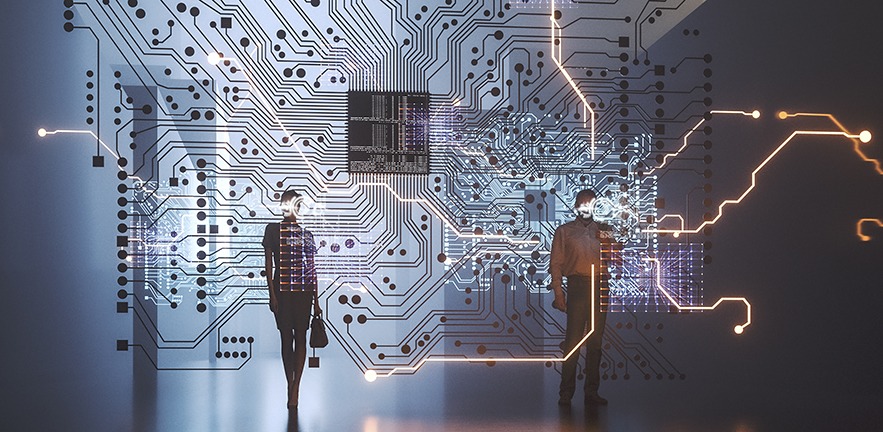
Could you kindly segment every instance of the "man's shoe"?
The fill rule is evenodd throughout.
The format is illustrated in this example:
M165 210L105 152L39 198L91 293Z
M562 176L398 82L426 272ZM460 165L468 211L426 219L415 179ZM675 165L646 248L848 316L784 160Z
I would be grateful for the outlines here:
M585 405L607 405L608 401L596 393L586 394L585 401Z

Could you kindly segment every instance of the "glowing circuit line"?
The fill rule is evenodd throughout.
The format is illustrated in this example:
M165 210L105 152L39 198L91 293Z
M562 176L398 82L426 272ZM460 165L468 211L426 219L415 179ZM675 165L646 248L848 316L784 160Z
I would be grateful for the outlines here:
M883 220L874 218L862 218L857 222L856 227L856 231L859 238L863 241L870 241L871 237L864 234L863 233L862 225L865 223L874 223L881 228L883 228Z
M249 73L249 68L238 59L234 57L222 57L216 52L208 53L207 60L212 66L219 66L222 61L225 67L233 62L237 63L240 67L239 71L243 73L249 85L249 93L255 95L264 104L264 108L268 111L275 121L285 134L287 138L292 135L285 126L273 106L261 92L257 91L260 87L256 86L252 78ZM307 167L314 175L318 179L322 179L323 177L308 159L301 149L296 143L295 139L290 146L294 148ZM322 192L328 192L328 186L326 182L321 181ZM258 52L261 45L257 43L254 53ZM237 107L234 112L239 110Z
M433 213L448 227L454 232L457 237L465 238L503 239L514 244L536 244L540 241L526 240L515 240L506 235L484 234L463 234L433 205L429 201L422 199L408 199L401 196L389 185L385 183L375 182L360 183L354 181L354 185L359 187L374 186L381 186L389 190L395 198L401 202L413 202L422 203L431 208ZM250 92L255 95L264 104L264 108L270 111L275 121L287 136L291 135L272 107L272 104L265 98L254 84L252 79L248 72L248 68L240 61L235 58L220 57L214 58L209 59L209 64L218 59L218 62L235 61L239 66L249 84ZM315 175L318 180L324 178L315 168L295 142L291 146L296 150L300 157L307 166ZM322 192L327 193L331 193L331 189L329 185L339 184L335 182L326 182L320 180Z
M872 137L870 131L862 131L856 138L852 138L854 142L854 151L865 161L875 165L875 169L878 174L883 175L883 168L878 160L866 156L865 153L860 150L860 143L869 143ZM783 120L788 118L801 117L822 117L830 119L843 133L848 133L848 131L832 114L822 113L788 113L784 111L780 111L777 116L778 118Z
M745 323L734 327L735 334L742 334L745 328L751 324L751 305L745 297L723 297L718 300L712 306L682 306L677 301L667 290L663 288L661 277L662 272L661 268L661 264L659 260L654 258L645 258L648 262L653 262L656 268L656 287L669 301L669 302L679 310L715 310L722 302L741 302L745 304L747 316Z
M692 128L689 131L683 138L683 145L675 152L664 155L662 163L645 174L650 175L658 169L659 169L666 165L668 158L677 156L687 148L689 136L698 129L706 120L703 118ZM757 119L760 117L760 112L757 110L750 112L731 110L714 110L709 112L712 114L735 114L747 116Z
M427 205L436 216L447 226L451 229L457 237L465 238L503 239L514 244L539 244L538 240L516 240L506 235L494 234L464 234L460 232L458 228L451 223L432 203L427 200L419 198L405 198L400 195L392 187L385 183L381 182L365 182L354 185L359 187L378 186L385 188L398 200L405 203L421 203Z
M587 117L591 123L590 133L591 147L591 159L594 160L596 143L595 134L595 112L591 107L585 95L582 93L572 77L565 69L561 61L563 41L561 37L561 32L560 28L555 21L555 1L551 1L550 28L551 38L550 42L551 46L552 58L558 69L564 76L583 104L583 126L585 129ZM556 36L556 27L558 31L558 47L555 46Z
M40 128L37 133L40 138L44 137L48 135L65 134L85 134L90 135L94 138L105 148L118 160L121 158L105 143L93 132L90 130L62 130L48 131L44 128Z
M105 143L93 132L89 130L62 130L48 131L42 127L37 132L39 137L46 137L47 135L66 134L81 134L90 135L94 138L106 149L113 155L118 164L121 158ZM144 186L148 183L137 176L127 174L127 178L136 180L141 183L140 189L145 192L154 195L159 199L164 199L168 197L160 194L155 190L148 189Z
M707 226L714 225L723 215L723 211L724 207L730 204L738 204L757 186L757 174L788 144L796 137L804 135L827 136L841 136L852 139L856 139L860 135L854 135L847 132L831 131L795 131L785 140L756 168L752 171L751 178L751 185L736 199L725 200L718 206L718 214L711 220L704 222L694 229L685 229L684 219L681 215L673 214L667 214L657 220L657 223L669 218L678 218L681 222L681 229L645 229L644 232L659 233L671 233L676 237L683 233L694 234L699 232Z
M365 373L365 377L367 381L372 382L378 378L387 378L398 372L415 372L426 363L431 362L438 362L442 363L453 362L481 363L492 362L563 362L579 351L582 346L595 331L594 325L595 321L595 266L593 263L592 267L590 307L591 313L590 321L591 323L589 331L584 336L564 357L524 357L502 358L436 358L428 357L421 360L414 366L406 367L396 367L385 373L380 374L375 370L368 369Z
M422 203L430 207L433 213L460 238L471 238L502 239L514 244L536 244L540 241L528 240L516 240L506 235L486 234L463 234L429 201L422 199L407 199L400 196L392 187L385 183L371 182L373 183L355 183L356 186L382 186L390 191L395 198L402 202L415 202ZM281 120L276 114L268 100L258 91L254 91L256 88L246 66L236 58L230 57L221 57L216 53L209 53L208 62L214 66L218 66L222 62L226 64L233 62L237 63L250 85L251 93L255 95L273 115L275 121L287 136L291 135ZM120 157L92 131L84 130L66 130L48 131L42 128L38 130L38 136L54 135L59 133L86 134L91 135L119 161ZM322 177L295 142L290 146L295 149L303 161L318 179ZM142 185L147 184L144 180L136 176L129 176L129 178L140 181ZM328 183L321 181L324 192L329 193ZM142 186L143 191L156 194L156 191L151 191ZM157 198L162 198L158 193Z

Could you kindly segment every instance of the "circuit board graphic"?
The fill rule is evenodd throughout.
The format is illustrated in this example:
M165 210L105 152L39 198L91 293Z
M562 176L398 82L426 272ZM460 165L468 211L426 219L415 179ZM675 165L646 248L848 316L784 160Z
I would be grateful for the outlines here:
M95 67L84 71L86 123L38 133L95 142L91 167L118 171L119 183L99 192L118 194L118 312L132 314L136 331L131 340L119 339L118 350L138 349L159 369L239 369L250 360L255 337L225 331L248 308L265 308L268 297L260 242L265 224L280 220L279 197L290 188L305 196L299 221L316 236L320 296L331 335L368 379L413 373L428 362L534 361L551 367L569 355L561 350L565 316L550 307L548 257L554 228L573 217L572 205L577 191L590 187L599 194L594 217L612 226L621 248L609 270L601 306L624 317L619 325L608 324L605 363L611 376L623 369L645 378L684 376L659 350L653 313L699 313L730 302L745 310L745 321L721 324L721 333L741 333L752 323L749 299L705 293L703 277L714 223L755 188L754 178L739 200L712 202L713 127L721 121L748 125L763 114L748 107L718 109L712 99L713 54L698 49L701 31L677 26L702 0L640 2L299 0L273 1L65 0L66 31L94 42ZM831 115L831 130L798 131L781 146L804 133L854 140L857 154L872 135L846 131ZM813 114L780 113L781 120Z

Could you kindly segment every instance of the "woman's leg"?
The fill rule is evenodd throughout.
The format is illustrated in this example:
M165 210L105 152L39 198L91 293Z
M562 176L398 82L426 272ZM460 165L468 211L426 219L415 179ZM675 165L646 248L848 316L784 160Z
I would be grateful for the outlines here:
M306 333L306 329L293 329L294 341L294 349L292 357L293 369L293 377L289 397L289 405L297 406L298 402L299 392L299 387L305 364L307 349L306 342L307 344Z
M280 329L281 341L281 352L286 379L287 389L290 395L291 388L295 375L294 376L295 358L295 354L293 350L294 336L292 329Z

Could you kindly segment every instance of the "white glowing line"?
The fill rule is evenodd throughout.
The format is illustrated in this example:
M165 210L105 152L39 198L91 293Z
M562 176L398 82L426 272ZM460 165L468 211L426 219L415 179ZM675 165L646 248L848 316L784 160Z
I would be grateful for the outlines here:
M83 134L90 135L94 138L103 146L104 146L118 161L120 157L106 144L93 132L89 130L62 130L48 131L41 128L38 132L38 136L45 137L46 135L67 134Z
M88 130L62 130L48 131L42 128L38 130L38 134L40 137L44 137L48 135L65 134L81 134L90 135L94 138L106 149L112 154L118 163L121 158L93 132ZM141 184L140 189L150 194L154 194L159 199L167 198L167 196L162 196L155 190L148 189L144 186L146 182L138 176L128 175L126 178L138 180Z
M389 184L375 182L354 184L359 187L370 186L381 186L389 190L395 198L402 202L411 202L422 203L428 206L434 214L460 238L474 238L503 239L515 244L535 244L539 241L515 240L505 235L484 234L480 235L470 234L461 234L453 224L445 218L444 214L428 201L423 199L408 199L401 197ZM224 57L221 61L235 61L239 66L249 84L249 92L255 95L263 104L265 109L271 113L275 122L287 136L291 135L273 108L273 104L268 101L254 84L246 66L236 59ZM346 184L341 182L326 182L323 175L317 171L294 140L291 146L295 149L307 167L320 182L320 190L325 193L331 193L330 187ZM594 146L594 116L592 122L593 137ZM349 188L341 190L341 194L346 192ZM498 172L502 173L499 168L494 167Z
M385 187L390 190L395 198L403 202L419 202L424 203L431 208L434 214L456 233L458 237L475 238L497 238L506 239L513 243L537 244L537 241L527 241L511 240L508 236L492 235L461 235L455 226L448 221L440 211L439 211L426 200L409 200L403 198L387 184L381 183L355 183L356 186L363 186L380 185ZM230 58L224 57L221 61L227 61L236 62L245 76L246 80L249 84L249 92L257 97L263 104L265 109L271 113L276 124L282 129L286 136L292 135L278 116L276 111L273 106L254 84L254 81L250 75L246 66L236 58ZM318 172L297 144L296 140L292 140L291 148L292 146L308 168L320 182L322 192L331 193L330 187L346 184L345 183L329 182L324 181L324 176ZM500 175L504 175L500 168L493 167Z
M723 297L710 306L681 306L677 301L667 290L663 288L661 277L662 271L660 261L654 258L644 258L648 261L654 263L656 270L656 287L669 301L669 302L679 310L715 310L722 302L741 302L745 304L747 317L745 323L735 326L733 331L737 334L741 334L745 328L751 324L751 306L747 299L743 297Z
M464 234L460 232L458 228L447 219L444 214L435 207L430 201L423 199L417 199L405 198L399 195L397 191L387 184L380 182L367 182L355 184L359 187L378 186L387 189L398 201L406 203L418 203L425 204L457 237L464 238L501 239L502 239L514 244L536 244L540 242L532 240L520 240L514 239L506 235L494 234ZM346 190L342 190L341 193L346 193Z
M367 380L369 375L375 378L387 378L398 372L414 372L428 362L437 362L441 363L456 362L478 363L495 362L562 362L566 361L573 355L578 352L582 346L595 331L595 286L596 282L595 277L595 265L592 265L591 290L590 308L591 312L590 323L591 321L591 328L577 344L563 357L524 357L496 358L492 357L486 358L434 358L430 357L420 360L415 366L407 367L396 367L385 373L380 373L375 370L369 370L364 373Z
M583 126L585 129L587 116L591 123L590 133L591 147L591 159L594 160L595 156L595 113L584 94L582 93L572 77L565 69L561 61L563 43L563 39L560 35L561 31L558 27L554 17L555 13L555 1L550 1L551 7L551 13L549 17L551 23L550 26L551 38L550 42L551 46L552 58L559 70L565 77L568 83L573 89L583 104ZM558 28L558 39L559 43L557 48L555 47L556 33L556 28Z
M278 116L276 111L273 106L259 90L260 88L254 84L254 81L250 75L247 67L235 58L228 58L224 57L223 61L235 62L240 66L239 70L244 74L249 85L249 92L254 95L264 104L264 108L269 112L276 124L280 127L287 137L292 135ZM296 142L296 140L292 140L290 147L294 148L309 170L314 174L316 179L322 179L324 178L309 161ZM328 192L328 184L320 180L323 192ZM255 52L261 47L258 43Z

